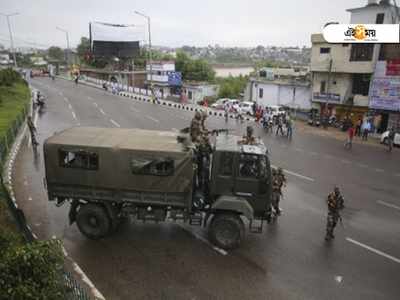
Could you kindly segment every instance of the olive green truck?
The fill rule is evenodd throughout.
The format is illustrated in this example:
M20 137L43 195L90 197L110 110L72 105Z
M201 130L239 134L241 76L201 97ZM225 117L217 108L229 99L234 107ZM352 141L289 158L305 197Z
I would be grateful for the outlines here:
M265 220L269 219L271 212L271 168L266 149L263 143L255 145L242 145L239 137L228 134L221 134L215 137L209 152L203 153L175 132L114 128L74 127L55 134L44 142L45 180L49 201L55 201L58 206L70 202L69 218L70 224L76 223L82 234L92 239L102 238L115 231L123 218L131 216L139 220L159 222L167 220L184 221L192 225L208 226L208 232L211 242L224 249L231 249L239 246L244 237L246 222L251 232L261 232Z

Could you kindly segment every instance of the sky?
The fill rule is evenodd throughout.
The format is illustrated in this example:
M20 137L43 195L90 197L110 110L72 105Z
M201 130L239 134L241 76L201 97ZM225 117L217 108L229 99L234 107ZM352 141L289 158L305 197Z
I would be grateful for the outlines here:
M345 9L364 6L368 0L282 0L278 1L266 0L157 0L138 1L134 0L62 0L0 0L0 13L7 14L16 12L20 14L10 18L16 47L29 46L47 48L53 45L66 48L66 34L56 29L58 27L68 30L71 47L75 47L82 36L89 36L88 22L97 21L121 24L135 24L134 30L138 40L147 40L147 24L144 18L135 14L134 11L139 11L151 17L151 27L152 41L154 45L177 47L185 45L196 46L219 45L223 47L254 47L258 45L269 46L311 46L310 35L320 31L324 24L331 21L349 23L350 14ZM9 35L6 18L0 15L0 44L9 46Z

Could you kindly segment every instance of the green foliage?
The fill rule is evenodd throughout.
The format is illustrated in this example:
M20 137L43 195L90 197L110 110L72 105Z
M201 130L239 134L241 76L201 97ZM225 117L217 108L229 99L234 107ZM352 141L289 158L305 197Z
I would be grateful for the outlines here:
M48 54L49 58L61 61L64 60L64 51L59 47L53 46L48 49Z
M10 68L5 69L1 70L0 71L0 86L6 86L10 87L11 86L15 83L20 83L24 82L22 78L19 73Z
M134 58L134 63L136 67L144 69L147 61L149 60L149 52L146 48L142 47L139 52L139 56ZM152 59L155 60L175 60L175 59L172 55L163 53L159 51L153 49L151 53L152 53Z
M62 279L63 257L60 242L56 240L44 241L38 241L28 244L22 244L16 236L1 230L0 233L0 300L11 299L22 299L26 300L47 299L63 299L65 292Z
M219 91L219 95L218 93L219 98L236 98L236 99L240 97L240 95L244 90L248 81L248 77L240 75L239 77L234 77L230 76L226 78L217 78L216 81L220 86Z
M81 37L81 40L77 47L77 53L81 61L85 61L86 60L86 56L90 51L90 40L86 37Z
M215 72L209 64L205 60L199 59L194 59L190 58L187 54L182 51L178 51L176 56L175 65L176 70L182 73L183 80L204 81L213 81L215 78Z

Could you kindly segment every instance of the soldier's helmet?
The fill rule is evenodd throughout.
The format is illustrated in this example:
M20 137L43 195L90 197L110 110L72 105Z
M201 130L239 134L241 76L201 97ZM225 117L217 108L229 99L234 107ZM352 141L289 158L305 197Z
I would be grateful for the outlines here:
M246 130L247 134L247 136L252 136L254 131L254 130L252 126L247 126Z
M272 175L276 175L276 173L277 173L275 168L272 168Z
M340 190L338 186L335 186L334 189L335 194L339 194L340 192Z
M203 119L206 119L208 116L207 111L202 111L201 115Z
M198 111L196 111L195 116L194 115L195 119L196 119L200 120L202 116L200 112Z

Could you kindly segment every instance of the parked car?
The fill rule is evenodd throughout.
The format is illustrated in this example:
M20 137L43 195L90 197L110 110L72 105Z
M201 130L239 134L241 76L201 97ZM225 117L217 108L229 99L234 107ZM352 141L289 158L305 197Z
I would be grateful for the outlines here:
M252 115L253 113L253 102L245 101L243 103L242 101L239 105L240 108L242 113L244 113L248 115Z
M283 107L276 105L272 106L268 106L269 111L270 110L272 117L277 117L281 115L285 114L285 111Z
M212 108L219 110L223 110L224 108L225 103L231 99L227 98L221 98L216 101L216 102L211 105L211 109Z
M390 131L385 131L381 136L380 142L383 144L388 144L389 132ZM394 139L394 143L392 143L396 146L400 146L400 132L396 132L395 135Z

